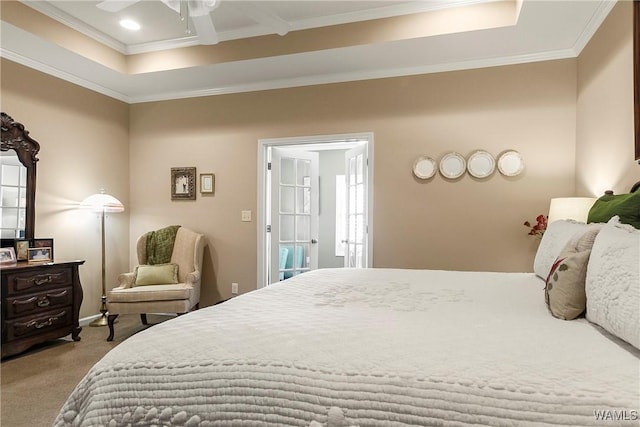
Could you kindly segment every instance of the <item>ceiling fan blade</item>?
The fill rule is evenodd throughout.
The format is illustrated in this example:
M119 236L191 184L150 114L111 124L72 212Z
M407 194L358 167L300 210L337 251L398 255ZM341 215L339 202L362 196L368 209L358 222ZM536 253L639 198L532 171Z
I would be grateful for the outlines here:
M199 39L201 43L209 45L218 43L219 39L210 15L206 14L207 15L195 16L190 16L193 23Z
M126 8L136 3L141 0L104 0L95 6L99 8L108 12L117 12Z
M283 19L279 16L263 6L257 3L243 2L237 1L239 2L229 2L229 4L245 13L246 15L257 23L271 29L275 33L282 36L286 35L290 30L291 24Z

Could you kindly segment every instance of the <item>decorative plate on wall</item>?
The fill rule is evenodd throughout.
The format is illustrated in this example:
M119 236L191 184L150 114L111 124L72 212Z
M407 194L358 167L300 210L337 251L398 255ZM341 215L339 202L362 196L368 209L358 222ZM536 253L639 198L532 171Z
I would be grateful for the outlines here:
M498 162L498 168L501 173L506 176L511 177L518 176L524 169L524 160L520 154L520 153L514 150L509 150L500 155Z
M455 152L450 152L445 154L440 161L439 169L441 174L446 178L450 179L454 179L458 178L463 175L466 169L466 161L459 153Z
M437 170L436 164L435 160L430 157L424 156L420 156L415 160L413 167L413 172L416 177L420 179L427 179L432 178L435 174Z
M478 178L486 178L492 174L495 170L495 160L493 156L486 151L482 150L477 150L470 155L467 162L467 167L468 171L473 177Z

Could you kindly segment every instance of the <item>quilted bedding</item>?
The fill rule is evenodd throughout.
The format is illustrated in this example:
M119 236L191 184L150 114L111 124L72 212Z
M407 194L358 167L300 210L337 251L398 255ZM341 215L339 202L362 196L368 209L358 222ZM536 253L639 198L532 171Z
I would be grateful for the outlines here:
M638 351L607 335L585 320L563 321L551 317L543 301L543 281L529 273L490 273L381 269L332 269L313 271L217 305L173 319L136 334L108 353L75 388L55 422L55 426L183 425L187 426L246 425L346 426L441 425L638 425L637 412L640 408L640 364Z

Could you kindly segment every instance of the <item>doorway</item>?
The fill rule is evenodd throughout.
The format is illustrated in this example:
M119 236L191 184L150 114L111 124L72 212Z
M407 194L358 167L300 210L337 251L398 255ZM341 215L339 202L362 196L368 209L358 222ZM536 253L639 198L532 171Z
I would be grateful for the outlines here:
M317 268L342 266L355 268L372 266L372 233L373 133L346 134L267 139L259 140L258 167L258 288Z

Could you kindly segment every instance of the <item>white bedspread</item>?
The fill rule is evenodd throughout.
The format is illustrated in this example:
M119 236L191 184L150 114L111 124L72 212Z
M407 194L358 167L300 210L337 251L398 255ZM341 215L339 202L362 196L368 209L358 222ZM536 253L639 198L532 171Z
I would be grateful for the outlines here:
M185 425L190 426L235 425L360 426L425 425L639 425L637 417L640 406L640 363L637 351L611 338L585 320L563 321L550 316L544 303L544 283L533 274L456 272L382 269L359 270L335 269L309 272L286 281L162 323L131 337L107 354L79 384L62 409L55 426ZM605 421L596 419L595 411L602 411Z

